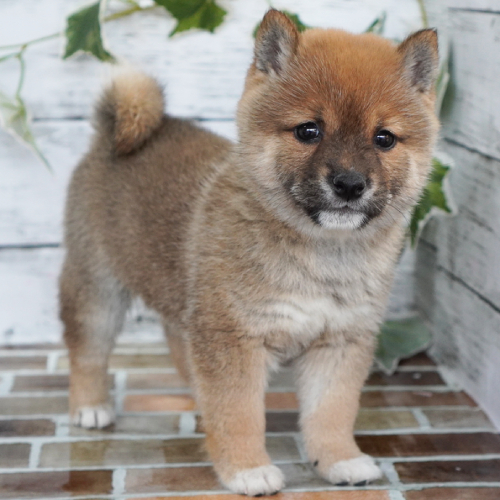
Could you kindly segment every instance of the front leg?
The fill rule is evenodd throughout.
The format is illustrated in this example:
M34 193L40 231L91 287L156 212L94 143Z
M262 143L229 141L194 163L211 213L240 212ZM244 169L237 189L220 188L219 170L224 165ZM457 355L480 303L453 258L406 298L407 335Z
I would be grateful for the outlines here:
M206 436L206 446L214 465L215 470L223 484L236 493L257 496L277 493L284 485L283 475L277 467L273 466L265 449L265 415L264 398L267 374L266 360L267 356L262 340L248 337L238 332L212 332L205 330L198 335L191 336L188 348L191 363L194 389L203 420Z
M360 484L377 479L381 476L381 472L371 457L362 453L355 442L353 434L355 421L359 406L360 391L368 374L372 362L375 340L372 334L350 338L341 337L329 341L324 339L315 343L296 363L298 391L301 409L300 421L308 457L322 477L335 484Z

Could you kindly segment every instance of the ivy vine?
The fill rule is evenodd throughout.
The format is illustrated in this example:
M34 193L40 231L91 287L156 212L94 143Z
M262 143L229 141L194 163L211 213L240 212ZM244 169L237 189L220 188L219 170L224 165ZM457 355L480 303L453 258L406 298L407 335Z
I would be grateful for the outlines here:
M115 57L105 48L102 35L102 24L138 13L161 7L178 22L169 36L192 29L199 29L213 32L223 22L227 12L213 0L152 0L152 5L142 6L137 0L119 0L123 7L117 11L107 14L107 0L99 0L75 12L68 17L65 31L52 34L25 42L0 47L0 63L13 59L19 60L19 74L17 88L13 96L0 91L0 121L4 129L31 149L50 170L51 166L37 145L30 127L30 116L21 94L23 88L25 72L25 64L24 55L27 49L33 45L57 38L65 37L65 47L63 59L67 59L76 53L82 51L92 55L102 61L115 62Z

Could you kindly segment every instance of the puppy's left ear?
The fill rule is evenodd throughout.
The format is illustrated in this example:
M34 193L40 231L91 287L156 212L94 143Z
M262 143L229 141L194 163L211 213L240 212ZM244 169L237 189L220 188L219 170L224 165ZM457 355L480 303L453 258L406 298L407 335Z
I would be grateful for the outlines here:
M417 87L419 91L426 93L432 90L438 73L439 62L437 29L425 29L412 34L401 43L398 48L398 52L402 55L404 71L413 86Z
M270 9L263 18L257 33L254 52L255 56L255 64L258 70L271 74L271 73L280 74L284 71L291 61L296 51L298 43L299 35L297 28L287 15L274 9Z

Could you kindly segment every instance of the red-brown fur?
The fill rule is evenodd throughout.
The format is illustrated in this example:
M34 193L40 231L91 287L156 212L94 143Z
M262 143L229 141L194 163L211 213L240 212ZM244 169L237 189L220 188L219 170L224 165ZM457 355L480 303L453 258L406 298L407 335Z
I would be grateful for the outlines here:
M96 118L97 134L91 149L76 170L69 189L66 216L67 256L61 278L61 311L71 363L70 410L78 425L103 426L112 420L105 383L106 364L131 296L138 295L162 316L176 365L191 382L206 428L206 445L221 481L236 492L251 494L270 494L284 486L281 472L271 464L264 445L264 395L267 371L287 362L295 367L306 451L320 474L330 481L354 483L377 478L380 471L357 447L352 434L361 388L368 372L395 265L405 233L405 217L418 198L428 174L437 125L433 109L437 53L436 34L428 29L411 36L400 47L373 35L354 35L338 30L311 30L300 34L285 15L272 10L265 16L257 37L254 62L250 68L238 110L239 142L234 145L185 121L162 115L162 94L155 82L143 76L119 77L99 105ZM352 221L338 216L327 179L338 171L357 171L369 182L370 193L354 207ZM298 141L293 128L305 122L318 122L322 132L320 141L308 144ZM395 148L383 152L373 144L378 130L387 128L399 138Z

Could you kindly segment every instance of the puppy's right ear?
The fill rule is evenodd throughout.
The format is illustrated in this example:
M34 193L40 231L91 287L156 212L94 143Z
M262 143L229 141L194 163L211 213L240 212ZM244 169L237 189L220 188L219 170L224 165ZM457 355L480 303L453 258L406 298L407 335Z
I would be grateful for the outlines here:
M274 9L270 9L265 15L259 27L256 37L255 48L254 52L255 56L255 64L258 70L270 74L274 73L278 75L284 71L289 64L295 54L298 43L299 35L297 28L287 15Z

